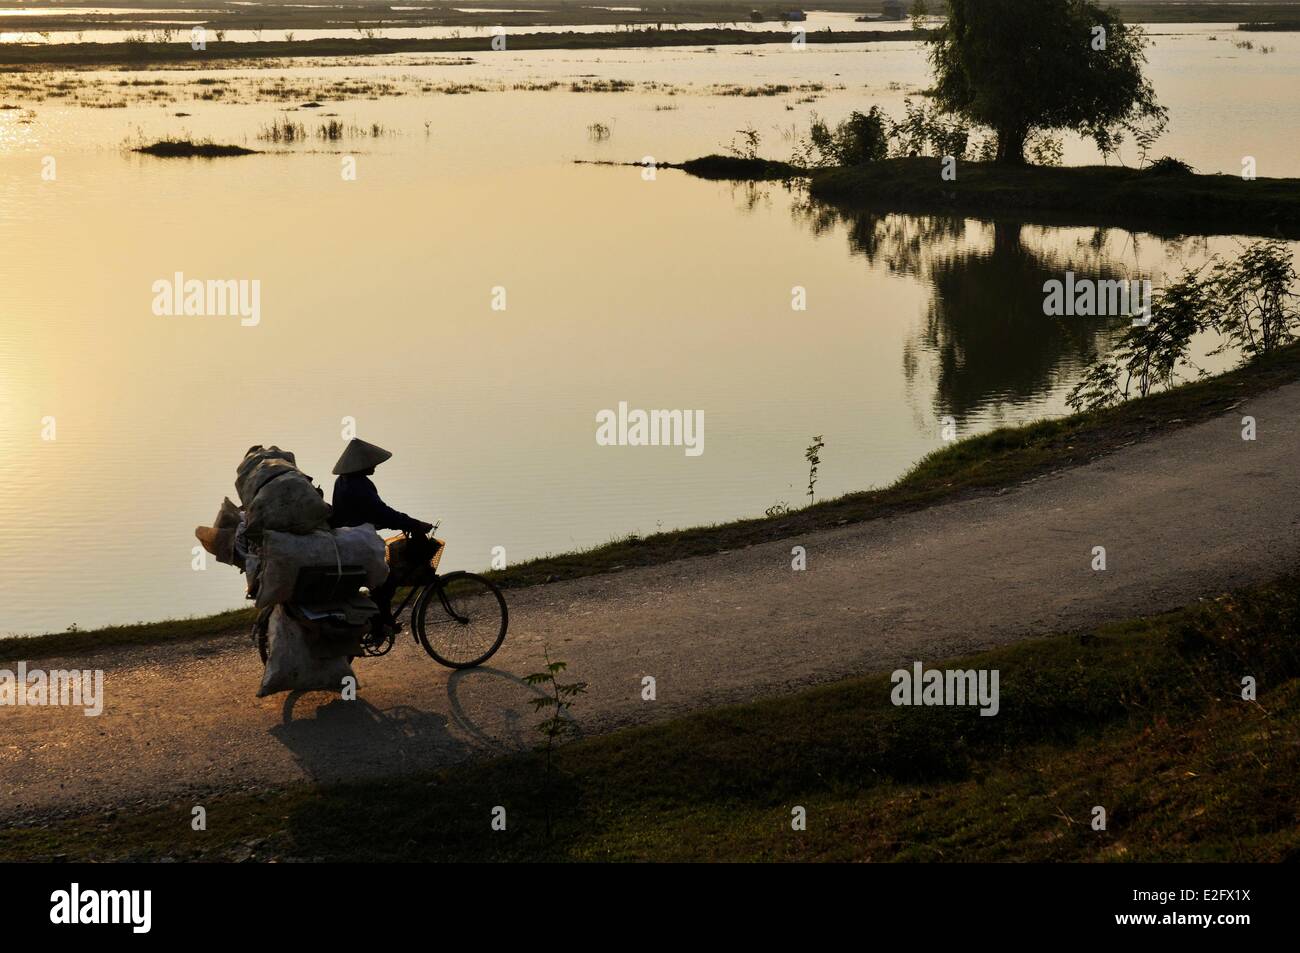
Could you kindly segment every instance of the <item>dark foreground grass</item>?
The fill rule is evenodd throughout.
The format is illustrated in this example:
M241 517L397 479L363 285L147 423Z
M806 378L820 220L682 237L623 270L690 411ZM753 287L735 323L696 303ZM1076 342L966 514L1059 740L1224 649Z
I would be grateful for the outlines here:
M1157 617L1130 621L1083 636L1046 638L929 666L1000 671L1000 712L983 718L975 708L894 707L887 673L836 683L788 697L698 713L677 720L573 743L559 750L549 785L540 756L526 755L372 783L204 798L209 829L191 831L192 800L140 812L89 816L0 831L0 861L45 858L94 859L562 860L1271 861L1300 858L1300 577L1290 577ZM497 804L506 807L507 831L493 832L488 823ZM798 805L807 810L807 831L791 830L791 811ZM1246 674L1258 680L1258 701L1241 699ZM1106 808L1106 831L1091 828L1095 806ZM545 834L548 802L554 835Z
M1300 343L1231 372L1107 410L997 430L957 442L922 459L907 474L888 487L852 493L780 516L756 518L641 536L631 535L588 550L542 557L487 575L509 589L601 574L719 552L925 508L968 495L995 491L1055 470L1080 465L1118 448L1220 415L1244 400L1300 378ZM179 641L230 634L251 625L252 612L242 610L204 619L188 619L89 631L0 639L0 661L89 652L128 645Z

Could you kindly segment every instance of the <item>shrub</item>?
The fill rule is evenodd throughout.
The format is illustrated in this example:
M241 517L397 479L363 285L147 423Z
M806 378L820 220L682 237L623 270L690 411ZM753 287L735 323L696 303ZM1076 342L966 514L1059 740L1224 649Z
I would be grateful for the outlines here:
M1216 256L1206 264L1213 267L1208 276L1192 269L1154 298L1149 325L1130 327L1120 339L1111 358L1095 360L1066 398L1073 410L1096 410L1127 400L1131 393L1146 397L1155 386L1172 387L1178 367L1186 362L1193 334L1212 328L1225 338L1212 355L1236 349L1244 360L1254 360L1294 340L1300 325L1300 313L1292 304L1298 296L1291 291L1298 277L1286 243L1272 240L1252 243L1235 259L1226 263Z
M867 114L855 111L836 128L836 144L842 164L853 165L882 160L887 157L889 136L886 126L886 118L878 106L873 106Z
M1191 175L1195 171L1188 163L1173 157L1165 156L1154 161L1145 171L1152 175Z
M814 167L854 166L886 159L891 155L900 156L929 154L964 157L969 143L969 130L963 125L941 119L938 113L907 99L905 103L906 117L901 121L895 121L877 106L872 106L866 114L856 111L833 128L817 116L813 115L808 138L801 145L796 160L798 164Z
M1075 410L1096 410L1127 400L1132 393L1144 398L1158 385L1167 389L1174 384L1177 370L1187 359L1192 337L1208 325L1208 283L1198 271L1189 270L1157 296L1152 303L1150 321L1127 329L1116 346L1113 358L1094 362L1078 385L1067 395L1067 403Z
M1253 242L1235 261L1217 264L1212 275L1213 290L1223 309L1213 318L1213 326L1227 338L1214 353L1220 353L1233 347L1239 349L1247 360L1257 358L1293 340L1300 321L1300 314L1292 304L1297 296L1290 291L1298 277L1286 243L1276 240Z

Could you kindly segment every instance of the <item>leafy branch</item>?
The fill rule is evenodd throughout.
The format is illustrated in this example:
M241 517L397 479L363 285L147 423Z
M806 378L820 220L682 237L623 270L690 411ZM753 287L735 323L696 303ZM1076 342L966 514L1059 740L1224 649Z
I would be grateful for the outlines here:
M536 712L549 711L549 717L538 723L535 729L545 737L541 749L545 756L544 800L546 815L546 830L548 839L552 832L551 794L554 750L566 735L576 734L578 729L569 712L578 696L587 691L587 682L561 683L558 677L567 667L567 663L560 661L551 662L548 650L544 650L545 671L525 675L524 680L530 686L541 687L546 694L529 700Z

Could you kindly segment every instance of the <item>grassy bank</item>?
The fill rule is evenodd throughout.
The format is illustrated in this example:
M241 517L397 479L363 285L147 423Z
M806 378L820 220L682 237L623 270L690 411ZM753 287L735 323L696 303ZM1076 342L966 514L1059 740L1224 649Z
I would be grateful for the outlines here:
M450 38L332 38L290 41L269 39L261 42L216 42L209 39L206 50L194 51L187 42L139 42L32 45L0 44L0 65L77 68L106 66L145 67L161 64L207 68L218 65L235 66L249 61L293 57L321 58L383 54L491 52L491 35ZM791 43L789 31L752 31L729 29L662 30L649 29L613 32L512 33L507 37L508 51L535 50L655 48L662 47L699 47ZM805 38L809 44L832 43L903 42L925 38L925 31L869 31L808 32Z
M256 613L250 608L233 610L215 615L116 626L84 631L75 628L62 632L29 637L13 636L0 639L0 662L66 655L79 655L131 646L170 642L183 642L227 636L240 632L248 632Z
M141 812L96 815L0 831L0 861L38 858L105 859L559 860L1274 861L1300 859L1300 745L1300 578L1292 577L1154 618L1113 625L1080 637L1046 638L928 667L995 669L1000 673L1000 712L984 718L972 707L894 707L887 673L578 742L560 749L549 788L540 756L528 755L372 783L204 798L209 830L190 831L190 800ZM507 832L489 830L490 811L498 804L507 808ZM791 809L798 804L807 810L807 831L791 830ZM1258 701L1241 698L1242 675L1257 679ZM1106 808L1107 830L1092 830L1093 808ZM548 800L555 833L544 832Z
M511 589L700 556L924 508L970 494L994 491L1054 470L1082 464L1121 447L1217 416L1245 399L1300 379L1300 345L1293 345L1248 366L1107 410L997 430L963 440L930 454L891 486L849 494L780 516L757 518L641 536L631 535L588 550L542 557L487 574ZM251 625L251 611L239 610L220 616L27 637L0 638L0 661L90 652L129 645L189 640L230 634Z
M811 171L780 162L722 156L707 156L674 166L694 175L710 179L766 180L808 177L811 197L831 204L886 212L966 214L1014 218L1039 224L1123 227L1163 234L1241 234L1300 239L1300 179L1257 179L1251 182L1231 175L1171 174L1112 166L1062 167L1026 166L1020 167L965 161L958 163L955 182L942 180L940 159L924 157L898 158L851 167Z

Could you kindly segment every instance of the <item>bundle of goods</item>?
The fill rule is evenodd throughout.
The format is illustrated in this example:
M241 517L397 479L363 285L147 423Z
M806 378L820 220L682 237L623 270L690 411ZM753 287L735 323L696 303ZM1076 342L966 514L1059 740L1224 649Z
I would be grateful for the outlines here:
M311 478L298 469L294 455L277 447L264 448L259 445L250 448L237 470L236 487L247 521L247 535L256 542L264 532L307 533L327 527L331 508L324 500L322 491L313 485Z
M233 503L225 497L212 527L196 527L195 534L206 551L213 555L219 562L229 565L233 565L243 571L245 567L246 550L242 551L236 547L236 540L243 528L243 512Z
M261 686L257 694L258 698L284 691L339 691L347 678L356 678L346 655L315 652L313 642L307 636L307 628L286 605L275 605L267 621L269 642L268 657Z
M298 468L293 453L259 445L251 448L237 468L236 489L241 506L224 499L213 526L196 528L196 538L220 562L235 566L246 574L248 595L262 611L254 635L267 637L267 664L259 697L285 690L340 690L351 671L348 656L360 654L360 639L377 610L375 603L357 590L363 585L373 590L388 578L384 542L370 525L330 529L330 507L319 488Z
M319 530L305 535L268 531L263 534L260 549L261 576L255 604L260 608L294 600L300 572L313 567L322 567L334 570L341 575L346 568L360 569L364 576L364 585L373 590L387 579L384 542L369 523L361 526ZM314 602L331 593L307 594L308 599Z

